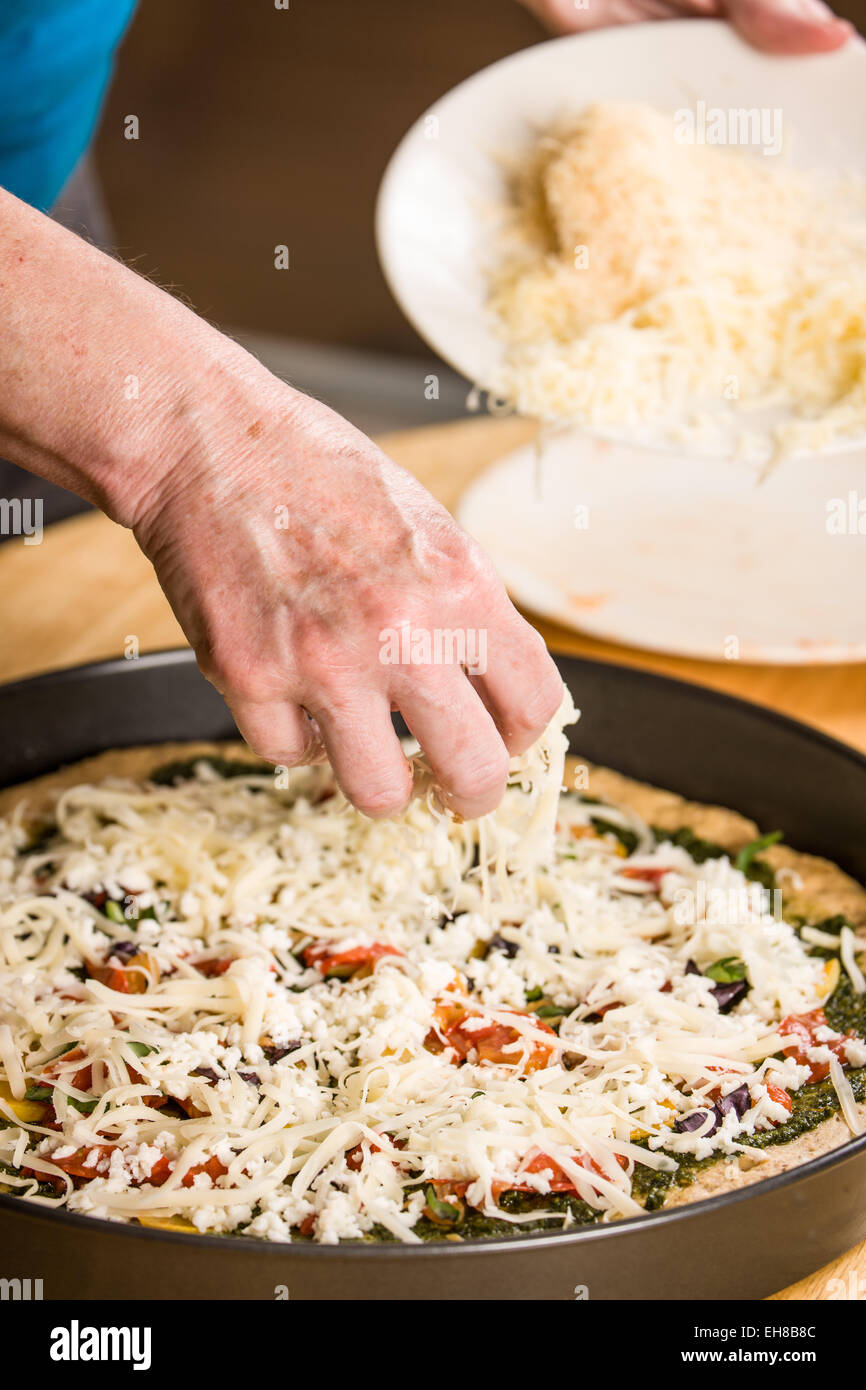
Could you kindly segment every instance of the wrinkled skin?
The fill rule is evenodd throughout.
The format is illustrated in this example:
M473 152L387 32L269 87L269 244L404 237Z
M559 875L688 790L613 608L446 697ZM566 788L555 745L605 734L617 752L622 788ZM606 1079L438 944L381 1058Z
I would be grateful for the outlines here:
M726 18L748 43L765 52L789 56L830 51L842 46L855 32L850 22L839 18L820 0L683 0L683 4L662 0L591 0L587 8L579 10L572 0L523 0L524 5L555 33L564 34L639 21L694 16Z
M263 373L225 411L212 451L201 464L174 470L141 508L134 529L199 659L203 671L226 697L244 736L254 749L276 764L290 766L316 759L326 750L344 793L368 815L388 815L405 807L411 792L411 772L391 724L390 711L398 708L429 758L447 806L469 817L495 808L504 789L509 753L523 752L539 735L560 705L562 682L537 633L516 613L486 556L417 482L339 416ZM381 633L407 624L411 630L470 629L486 633L487 670L470 678L458 663L383 663Z

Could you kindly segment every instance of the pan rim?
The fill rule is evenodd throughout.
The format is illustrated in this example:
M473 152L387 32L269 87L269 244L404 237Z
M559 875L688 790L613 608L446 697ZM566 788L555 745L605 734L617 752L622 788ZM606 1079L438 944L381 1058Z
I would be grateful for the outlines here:
M749 717L756 717L827 749L866 772L866 753L811 724L752 700L697 682L627 663L573 654L553 647L549 651L555 662L566 661L573 664L613 671L635 683L671 687L700 697L704 702L718 706L737 707ZM55 668L13 681L0 683L0 698L89 677L126 673L133 677L136 672L164 667L197 665L195 655L190 647L159 648L142 654L133 661L122 658L108 658L74 666Z
M866 1151L865 1133L784 1172L737 1189L680 1206L574 1229L472 1238L460 1242L434 1241L417 1244L380 1242L322 1244L287 1241L274 1242L255 1237L159 1230L62 1209L52 1210L12 1194L0 1193L0 1214L119 1237L161 1241L176 1245L252 1253L268 1252L267 1259L288 1255L310 1259L347 1259L352 1260L405 1258L408 1251L427 1259L453 1257L457 1251L479 1254L490 1250L522 1252L583 1245L626 1236L637 1228L670 1227L763 1195L770 1195L836 1167L842 1167ZM552 648L552 658L581 666L611 670L632 682L678 689L711 705L733 707L825 749L866 773L866 754L815 727L758 703L694 682L628 664L575 655ZM0 697L60 685L85 678L195 665L195 655L189 647L173 647L142 654L136 661L114 658L46 671L20 680L0 684Z
M360 1259L405 1257L407 1251L425 1258L452 1256L458 1251L484 1252L493 1249L525 1252L611 1240L651 1225L670 1227L745 1202L759 1195L773 1194L834 1167L841 1167L866 1152L866 1133L789 1170L753 1184L673 1208L562 1231L535 1232L520 1236L505 1235L469 1238L457 1243L443 1240L416 1243L400 1242L347 1242L331 1244L279 1241L217 1233L196 1233L154 1229L124 1221L95 1217L61 1208L54 1211L28 1202L26 1198L0 1193L0 1214L17 1214L55 1227L58 1223L85 1231L97 1229L102 1233L211 1249L254 1252L269 1251L268 1258L288 1254L305 1258Z

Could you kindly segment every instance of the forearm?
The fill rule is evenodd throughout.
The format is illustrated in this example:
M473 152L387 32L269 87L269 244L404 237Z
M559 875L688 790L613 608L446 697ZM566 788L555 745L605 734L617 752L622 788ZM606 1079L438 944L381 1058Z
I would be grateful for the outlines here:
M222 441L211 437L225 418L225 410L211 411L208 403L243 394L246 378L269 377L254 359L166 293L0 189L0 455L91 500L122 524L131 525L170 467L182 467L185 460L220 451Z

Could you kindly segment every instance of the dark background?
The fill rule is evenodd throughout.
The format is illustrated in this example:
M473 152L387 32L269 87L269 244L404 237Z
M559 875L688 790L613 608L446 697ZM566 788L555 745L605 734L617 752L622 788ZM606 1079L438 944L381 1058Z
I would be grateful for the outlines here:
M120 55L97 146L97 161L121 254L166 285L177 286L202 314L221 323L298 338L390 351L419 350L419 343L392 301L378 268L373 237L373 210L377 185L391 152L411 123L450 86L501 56L547 37L540 25L513 0L291 0L290 11L277 10L271 0L142 0ZM291 272L275 274L272 248L282 242L291 249ZM140 119L140 140L123 138L123 117L134 112Z

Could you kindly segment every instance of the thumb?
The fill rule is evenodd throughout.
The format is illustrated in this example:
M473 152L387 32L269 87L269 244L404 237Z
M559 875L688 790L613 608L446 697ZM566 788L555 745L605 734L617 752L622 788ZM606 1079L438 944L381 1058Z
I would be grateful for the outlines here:
M727 0L726 15L743 38L758 49L780 55L801 55L831 51L840 48L856 32L849 22L836 16L822 0Z

